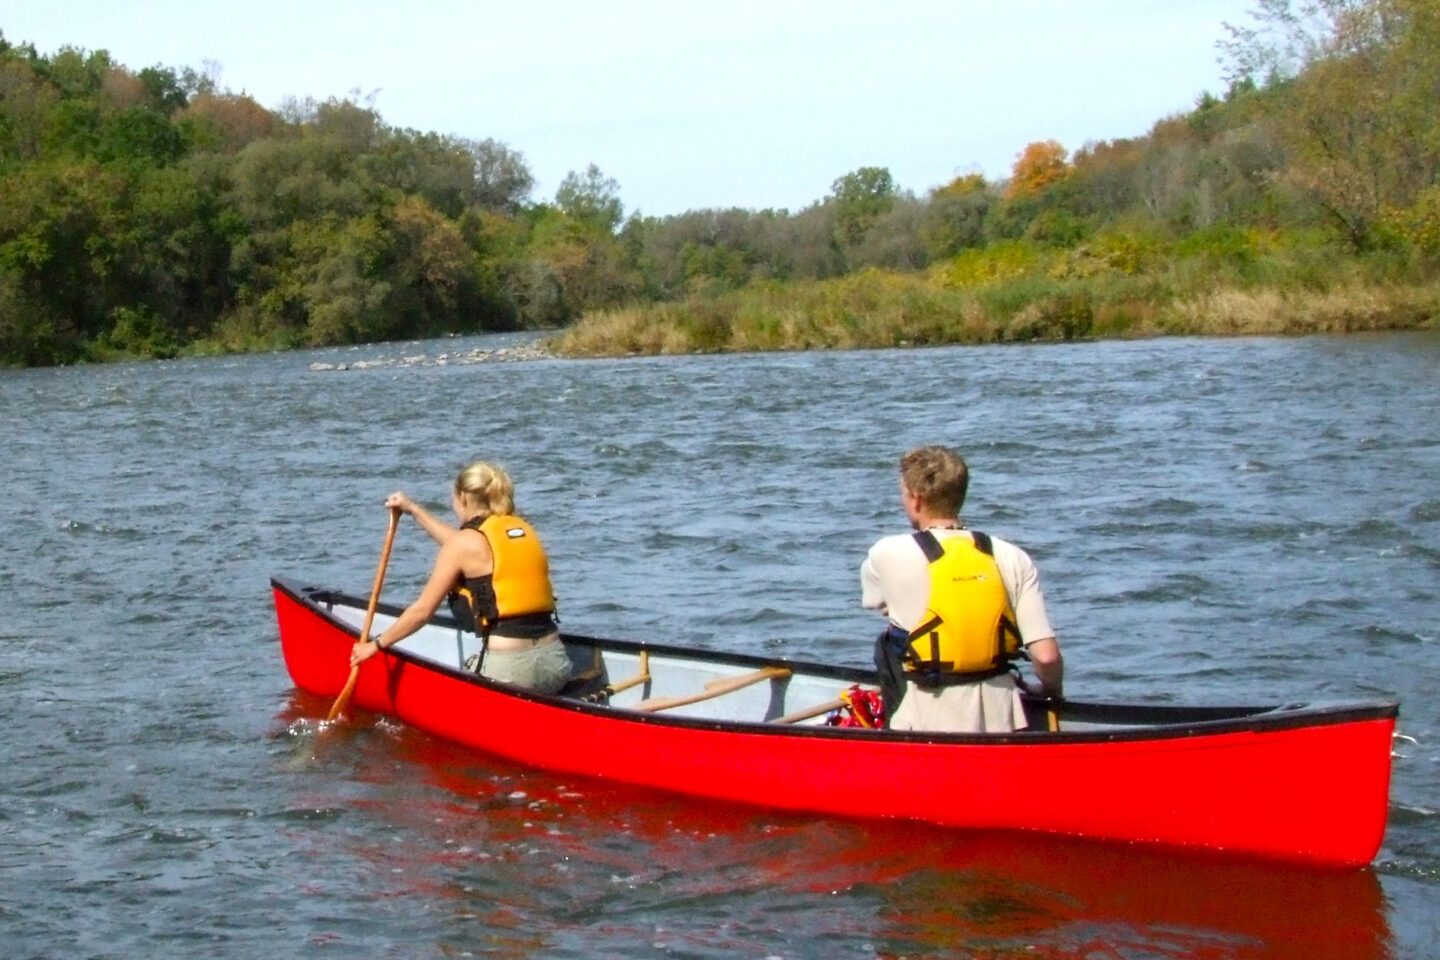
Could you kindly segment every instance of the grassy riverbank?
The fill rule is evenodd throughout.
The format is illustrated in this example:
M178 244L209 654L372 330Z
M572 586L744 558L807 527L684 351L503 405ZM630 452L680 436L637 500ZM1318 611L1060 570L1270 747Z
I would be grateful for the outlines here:
M921 273L899 273L870 269L828 281L758 284L725 294L591 313L547 343L554 353L570 357L816 349L835 349L1189 335L1293 334L1434 328L1440 315L1440 280L1400 260L1335 256L1322 248L1280 247L1274 239L1253 234L1224 254L1177 255L1147 258L1122 239L1071 250L1049 251L1018 243L970 251Z

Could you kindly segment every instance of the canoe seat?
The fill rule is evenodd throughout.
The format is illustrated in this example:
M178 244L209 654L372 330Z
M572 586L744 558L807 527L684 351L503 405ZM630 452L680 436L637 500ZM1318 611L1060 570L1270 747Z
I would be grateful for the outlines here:
M605 687L605 674L602 668L592 668L587 670L575 673L558 692L557 696L579 699L589 699L598 691Z

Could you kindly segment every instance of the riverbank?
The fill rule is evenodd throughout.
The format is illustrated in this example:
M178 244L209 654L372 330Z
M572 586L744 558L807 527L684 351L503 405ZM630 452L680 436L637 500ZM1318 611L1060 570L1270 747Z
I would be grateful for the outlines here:
M720 295L592 313L544 344L559 356L576 357L894 347L898 346L1146 338L1161 336L1231 336L1361 332L1436 328L1440 312L1440 282L1379 283L1363 277L1340 277L1330 282L1269 287L1214 283L1160 276L1060 276L1035 270L989 282L959 282L944 274L902 274L871 270L829 281L759 285Z
M1060 279L1030 276L985 283L954 283L929 275L869 270L828 281L758 284L727 293L592 313L564 330L503 334L503 345L419 353L397 341L379 355L355 360L321 360L308 363L310 372L342 372L372 369L634 356L896 348L926 346L1145 339L1170 336L1275 336L1440 329L1440 282L1378 283L1355 277L1329 285L1247 288L1223 284L1175 296L1172 283L1152 277ZM285 352L296 347L273 343L223 344L207 340L181 352L182 356ZM104 363L146 359L128 352L106 351L91 359Z

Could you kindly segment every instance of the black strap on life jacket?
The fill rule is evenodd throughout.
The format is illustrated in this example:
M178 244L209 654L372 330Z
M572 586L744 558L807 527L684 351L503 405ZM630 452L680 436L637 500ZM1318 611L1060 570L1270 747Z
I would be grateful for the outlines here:
M449 603L452 613L461 627L485 638L498 615L495 596L490 576L471 578L461 575L449 595ZM460 524L460 530L473 530L484 535L480 528L486 517L477 515Z
M918 531L913 534L913 538L926 558L927 563L933 563L943 557L944 552L943 547L932 531L927 529Z
M928 529L915 532L912 536L926 558L928 563L934 563L944 555L944 549L932 530ZM992 539L989 535L977 530L970 531L975 547L983 553L993 558L994 554Z

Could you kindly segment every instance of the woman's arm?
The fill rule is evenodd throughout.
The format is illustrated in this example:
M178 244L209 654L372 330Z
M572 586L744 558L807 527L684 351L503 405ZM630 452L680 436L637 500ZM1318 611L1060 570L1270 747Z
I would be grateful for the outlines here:
M420 594L383 633L373 640L362 638L352 648L351 665L357 665L381 650L403 640L424 625L456 584L462 573L462 565L468 554L482 552L490 558L489 544L483 536L469 537L452 537L443 543L438 553L430 576Z
M443 544L456 532L457 528L436 517L421 506L412 501L403 491L396 491L386 501L386 507L399 509L413 517L427 534L438 543Z

